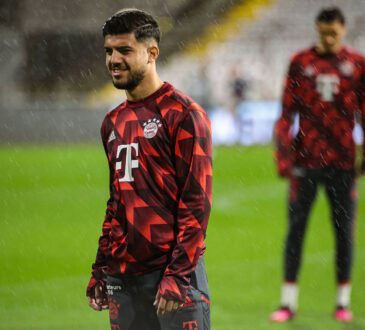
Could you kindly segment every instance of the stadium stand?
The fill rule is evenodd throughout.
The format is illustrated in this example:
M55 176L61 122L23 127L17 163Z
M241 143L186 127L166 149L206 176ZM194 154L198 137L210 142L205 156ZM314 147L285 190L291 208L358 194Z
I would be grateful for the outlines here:
M164 77L173 77L172 82L186 93L194 96L198 102L204 103L197 92L195 81L199 80L200 67L205 66L205 79L211 87L210 99L214 100L210 111L213 121L217 120L217 136L217 143L223 143L227 144L238 143L251 144L246 141L254 143L267 143L271 139L265 132L270 131L280 111L279 104L281 96L283 79L291 56L297 51L316 42L316 36L314 28L314 18L321 7L335 5L343 9L347 19L348 32L345 42L365 55L365 42L363 13L365 12L365 1L359 0L325 0L321 1L309 0L279 0L277 1L250 1L255 5L250 9L257 12L249 17L243 13L241 19L237 21L237 29L218 43L214 39L206 40L206 44L201 46L205 51L201 53L193 52L180 54L176 54L164 68ZM228 100L232 66L238 66L248 86L245 96L247 103L240 106L238 111L245 127L244 132L250 131L253 135L248 139L238 127L233 118L222 120L222 116L230 117ZM361 133L357 128L356 141L361 142ZM261 112L258 116L252 116L252 108ZM262 113L267 113L267 121L262 121ZM262 131L262 137L256 130ZM223 127L225 122L230 126ZM256 121L262 122L260 126ZM251 110L246 112L247 107ZM253 102L257 102L255 107Z
M158 18L163 32L160 61L165 62L175 52L179 52L186 42L213 20L217 19L225 10L240 1L226 0L202 0L198 2L191 0L158 0L154 1L138 0L125 0L121 1L107 0L72 0L54 1L32 0L1 0L0 5L0 35L1 39L0 56L0 141L7 143L22 141L49 141L56 140L67 141L97 139L100 122L108 106L104 104L85 102L85 96L93 95L107 84L110 80L104 67L104 51L102 45L101 27L107 17L121 8L135 7L147 10ZM88 121L81 121L86 115L82 112L91 108L103 109L98 112L92 111L87 114Z
M171 82L184 92L192 96L212 114L218 110L229 116L229 98L233 70L239 71L246 83L244 98L249 104L238 107L240 113L249 106L251 115L255 102L274 119L278 111L278 103L280 99L283 79L290 56L297 50L315 42L314 18L320 7L327 5L337 5L343 9L347 18L349 31L346 42L365 54L365 22L362 15L365 11L365 2L361 0L204 0L159 1L133 0L116 1L82 0L78 1L4 0L0 2L0 31L2 47L0 47L0 118L2 125L0 132L0 141L66 140L98 138L97 132L100 121L106 110L120 100L120 94L110 87L109 78L102 64L104 56L101 41L100 28L106 17L122 7L136 7L148 10L158 17L163 31L159 68L162 78ZM35 127L45 125L43 118L52 118L46 133L42 134ZM82 123L83 111L89 110L90 123ZM243 143L239 136L242 132L237 132L237 142Z
M204 54L177 54L165 68L166 76L173 72L171 76L175 78L175 84L189 93L194 87L185 83L185 76L193 72L198 72L197 68L201 63L208 64L207 77L215 87L214 92L218 104L225 104L226 89L228 84L230 72L230 66L239 63L246 78L249 82L250 87L247 100L279 100L281 93L282 83L290 57L293 53L302 48L315 43L316 39L314 27L314 19L319 9L324 6L331 5L337 5L343 9L347 18L348 33L345 42L365 54L365 42L363 13L365 12L365 2L361 0L324 0L320 1L310 0L279 0L269 2L263 9L258 5L264 1L252 1L258 3L257 10L261 9L259 14L249 19L245 17L237 23L239 25L234 33L226 36L226 39L218 44L213 40L208 40L204 48L206 50ZM176 70L176 63L179 63L178 70Z

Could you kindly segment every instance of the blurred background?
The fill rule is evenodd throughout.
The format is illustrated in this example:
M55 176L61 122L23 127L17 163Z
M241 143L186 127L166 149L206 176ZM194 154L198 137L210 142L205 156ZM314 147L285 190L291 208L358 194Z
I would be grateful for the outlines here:
M134 7L149 11L157 18L163 32L158 68L161 77L192 97L205 108L212 121L214 149L214 200L210 226L208 230L206 263L212 291L212 329L289 329L292 325L270 325L267 320L270 312L278 306L281 277L281 254L286 222L285 217L286 182L277 178L272 157L272 128L280 113L280 97L289 59L294 52L316 42L314 19L320 7L337 4L344 12L347 20L348 34L344 42L365 55L365 0L357 0L73 0L0 0L0 245L0 329L108 329L107 315L90 311L86 303L85 291L104 215L108 180L107 165L99 137L100 124L106 113L125 99L125 94L112 86L106 70L101 28L107 18L122 7ZM333 236L325 197L321 194L314 210L306 245L307 253L302 273L303 285L303 315L294 321L294 329L344 329L332 321L334 293ZM362 220L365 216L361 199L365 192L364 182L359 181L360 197L356 260L353 294L355 321L348 329L365 329L365 286L361 280L365 274L365 228ZM357 143L362 143L362 130L358 126L355 135Z
M318 10L325 5L337 4L345 11L349 32L345 42L361 52L365 52L365 21L363 17L365 2L361 0L289 0L202 0L156 1L142 0L128 1L96 0L60 1L30 0L0 0L1 43L0 56L0 120L1 124L0 142L42 141L85 141L98 138L96 131L105 112L123 100L124 95L113 88L104 65L104 54L101 28L106 18L122 7L134 6L151 12L159 21L163 34L160 57L158 63L161 76L195 99L211 114L217 144L268 142L272 137L266 125L271 125L280 111L279 103L283 80L290 57L294 52L315 42L316 38L313 21ZM242 117L239 125L234 123L237 116Z

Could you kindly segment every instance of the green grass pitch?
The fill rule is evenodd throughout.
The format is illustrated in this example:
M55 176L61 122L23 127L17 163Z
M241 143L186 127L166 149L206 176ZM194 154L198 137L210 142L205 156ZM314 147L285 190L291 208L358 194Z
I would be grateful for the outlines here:
M101 144L89 145L40 146L16 146L0 148L0 219L1 223L0 240L0 329L108 329L108 312L95 312L88 307L85 295L91 264L94 259L106 205L108 176L106 160ZM365 205L361 202L365 197L365 178L359 180L359 206L356 239L356 248L353 284L352 303L355 319L352 324L337 324L332 318L335 293L334 266L334 239L325 195L321 190L313 210L307 234L303 264L300 279L299 317L287 324L269 324L268 315L278 306L281 280L283 238L286 230L286 211L285 206L287 183L276 176L270 146L259 147L220 147L214 149L214 182L213 205L207 236L206 262L212 299L212 329L301 329L365 329Z

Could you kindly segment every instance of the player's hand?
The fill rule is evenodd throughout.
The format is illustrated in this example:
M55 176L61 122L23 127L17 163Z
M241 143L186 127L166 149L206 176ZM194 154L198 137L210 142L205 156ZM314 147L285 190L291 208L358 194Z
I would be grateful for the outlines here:
M292 171L293 167L291 162L289 159L285 158L281 158L277 159L277 171L279 176L283 178L290 178L292 175Z
M106 292L104 292L102 287L100 284L96 284L95 287L95 296L93 297L88 296L88 302L89 306L95 310L99 311L110 308L109 307Z
M278 173L280 177L285 178L291 178L292 174L292 168L290 167L282 167L280 168L279 166L278 171Z
M157 292L154 303L153 304L157 309L157 316L161 316L166 314L169 313L175 312L184 305L181 301L173 300L168 300L164 298L160 295L159 291L157 291Z

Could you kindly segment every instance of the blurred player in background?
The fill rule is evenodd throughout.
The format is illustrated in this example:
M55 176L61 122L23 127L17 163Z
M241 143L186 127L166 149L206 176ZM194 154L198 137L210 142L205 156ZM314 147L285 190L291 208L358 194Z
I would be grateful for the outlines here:
M281 295L281 308L272 314L270 318L275 322L284 322L294 317L297 309L298 289L297 283L304 237L308 218L319 185L324 185L330 204L336 240L336 274L338 283L334 317L339 321L349 322L354 318L350 309L351 275L353 257L354 225L357 201L355 159L355 144L353 138L353 132L355 121L355 113L361 112L362 126L365 130L365 59L353 50L342 46L342 41L346 31L344 15L337 7L322 9L316 19L316 26L319 38L318 44L295 55L291 61L284 91L282 114L275 127L277 167L280 176L290 179L289 203L288 207L289 225L284 256L284 279ZM299 115L299 131L296 136L291 135L294 115ZM364 158L359 172L365 172ZM363 157L365 152L364 144Z
M204 241L211 207L212 185L211 134L209 120L203 109L190 98L177 90L169 83L161 81L156 71L156 62L159 52L160 31L157 22L149 13L135 9L125 9L117 13L106 21L103 30L106 64L115 87L126 91L127 100L107 114L102 124L101 135L110 170L110 194L95 263L92 267L92 276L87 289L88 303L95 310L108 309L112 329L210 329L210 300L203 256L205 249Z

